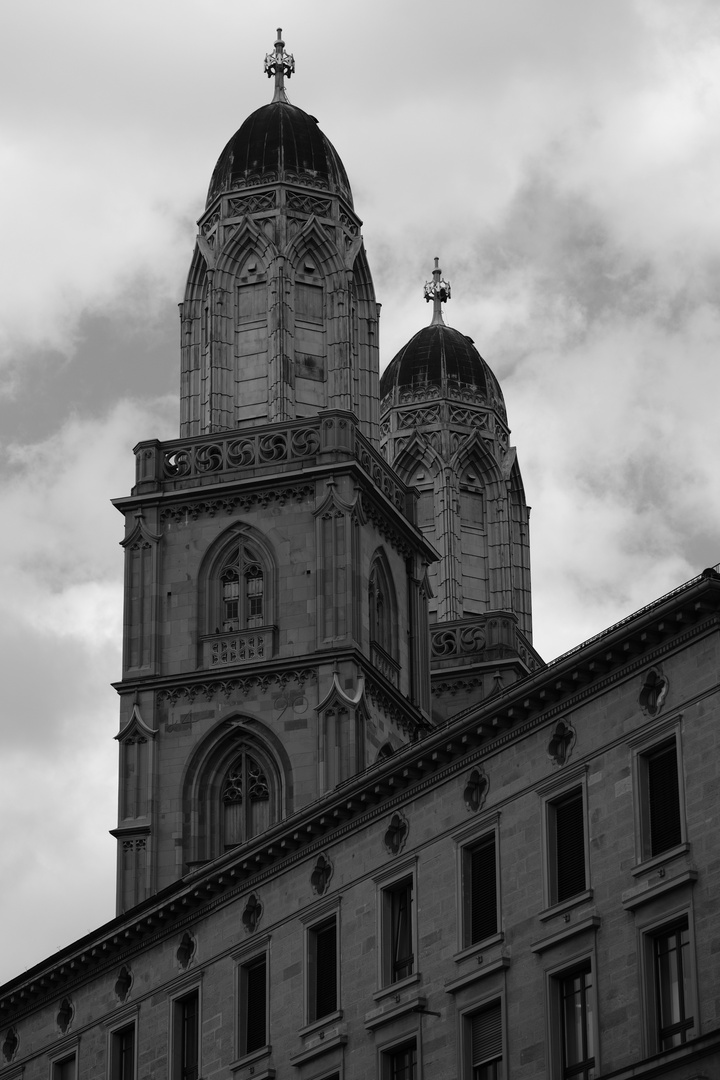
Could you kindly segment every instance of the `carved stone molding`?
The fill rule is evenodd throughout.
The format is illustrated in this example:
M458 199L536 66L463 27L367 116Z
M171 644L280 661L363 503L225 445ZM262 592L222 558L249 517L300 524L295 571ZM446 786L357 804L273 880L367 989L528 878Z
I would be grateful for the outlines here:
M249 898L243 911L242 918L242 922L246 933L254 933L262 917L263 911L263 907L258 897L253 893Z
M2 1052L4 1060L8 1064L12 1062L17 1052L19 1045L19 1037L15 1028L11 1027L8 1031L2 1045Z
M567 721L559 720L555 727L548 746L548 755L553 763L559 766L566 764L570 757L576 741L576 731Z
M213 517L222 512L230 514L236 511L247 512L257 505L264 507L275 501L281 506L293 501L299 503L315 495L314 485L306 484L283 488L275 488L222 498L181 503L163 509L160 516L162 521L170 519L178 523L184 520L195 520L204 515Z
M318 895L323 895L327 888L332 877L333 871L333 865L329 858L322 854L318 857L311 875L311 886L314 892Z
M282 689L290 682L294 681L300 685L316 681L318 672L312 668L301 669L256 675L240 676L227 679L208 680L201 682L181 685L158 691L156 699L158 705L168 702L173 706L181 699L192 703L199 697L209 702L219 695L223 695L228 698L237 693L247 696L252 690L258 689L265 693L272 685L277 685Z
M187 969L195 955L197 945L195 937L189 932L185 932L176 953L176 959L179 965L183 970Z
M383 838L384 845L389 853L396 856L401 853L405 846L409 832L409 824L407 818L401 811L397 811L392 817Z
M489 790L489 779L483 770L479 769L473 769L468 778L463 790L463 799L468 810L474 813L478 812L484 804Z
M61 1001L56 1018L57 1026L61 1034L66 1034L72 1022L74 1015L74 1007L70 999L66 997Z
M667 678L663 675L659 668L654 667L644 677L638 701L644 714L651 717L657 716L667 696L669 685Z
M276 206L276 194L275 190L239 197L233 197L228 200L226 213L226 217L235 217L272 209Z
M371 498L363 495L361 499L362 508L367 520L371 521L375 526L383 539L394 547L396 551L405 558L411 557L412 553L410 546L381 509Z
M120 971L114 986L114 992L119 1002L124 1003L127 999L129 995L133 980L132 974L130 970L127 966L123 966Z

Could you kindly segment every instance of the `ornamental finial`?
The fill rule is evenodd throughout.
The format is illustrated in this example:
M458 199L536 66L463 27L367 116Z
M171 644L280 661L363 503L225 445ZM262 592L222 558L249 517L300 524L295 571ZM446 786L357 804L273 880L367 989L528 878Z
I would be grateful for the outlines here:
M284 48L285 43L282 39L282 30L278 27L274 53L267 54L265 58L264 69L269 78L275 76L275 86L273 102L281 101L286 103L288 99L284 87L284 80L285 76L289 79L295 70L294 58L291 54L285 53Z
M451 290L450 283L442 278L442 272L439 267L439 258L435 257L435 266L433 272L433 281L425 283L424 290L424 295L426 302L433 301L433 316L431 321L431 325L439 324L444 325L441 305L451 298Z

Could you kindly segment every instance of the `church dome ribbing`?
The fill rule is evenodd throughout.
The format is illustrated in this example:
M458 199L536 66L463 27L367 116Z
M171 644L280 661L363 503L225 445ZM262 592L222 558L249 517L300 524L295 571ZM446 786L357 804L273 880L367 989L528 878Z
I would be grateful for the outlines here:
M206 206L220 194L238 187L285 181L332 192L341 196L352 206L352 196L346 172L337 152L319 127L316 119L285 100L274 100L251 114L229 141L220 155L210 183Z

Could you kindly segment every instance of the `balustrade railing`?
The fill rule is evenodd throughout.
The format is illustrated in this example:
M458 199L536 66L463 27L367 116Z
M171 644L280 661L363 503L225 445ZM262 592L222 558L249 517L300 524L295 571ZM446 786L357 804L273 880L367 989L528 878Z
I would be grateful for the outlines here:
M236 475L248 474L327 459L355 459L368 474L376 487L400 510L407 513L412 499L408 489L396 476L383 457L357 429L357 420L353 415L337 411L307 419L238 430L165 442L143 442L136 447L136 484L138 492L153 489L166 484L171 486L204 479L214 480Z
M399 673L400 669L399 664L390 657L380 646L373 642L370 643L370 654L373 665L395 686L399 686Z
M264 629L236 632L214 637L203 642L203 656L204 666L208 668L255 662L269 659L273 656L274 634L274 627Z

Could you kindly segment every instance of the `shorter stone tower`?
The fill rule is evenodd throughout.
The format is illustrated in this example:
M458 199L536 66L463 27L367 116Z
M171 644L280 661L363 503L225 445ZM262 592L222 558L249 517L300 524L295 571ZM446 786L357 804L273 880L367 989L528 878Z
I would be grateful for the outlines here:
M440 556L429 572L433 595L430 601L433 713L438 721L500 689L541 662L531 645L529 515L515 448L510 445L505 405L499 383L470 338L444 324L441 306L451 298L450 284L444 280L436 258L432 281L425 285L424 296L433 306L432 321L400 350L382 375L380 386L381 449L399 476L419 491L418 525Z

